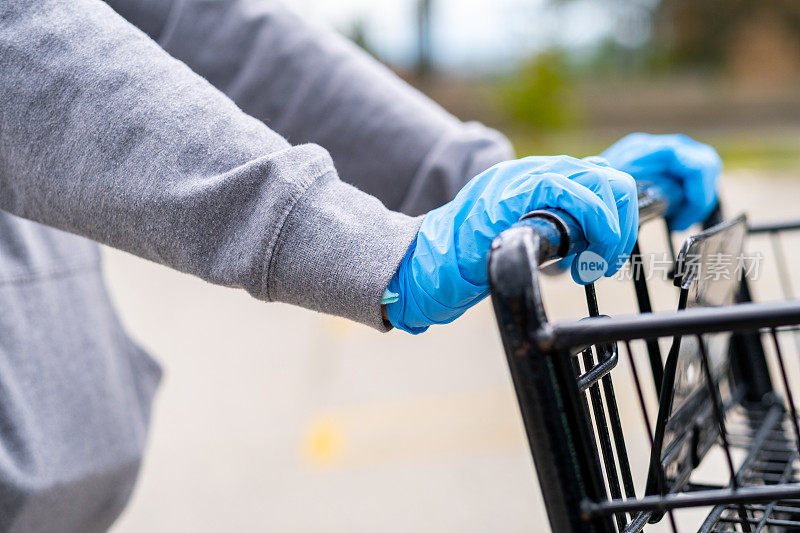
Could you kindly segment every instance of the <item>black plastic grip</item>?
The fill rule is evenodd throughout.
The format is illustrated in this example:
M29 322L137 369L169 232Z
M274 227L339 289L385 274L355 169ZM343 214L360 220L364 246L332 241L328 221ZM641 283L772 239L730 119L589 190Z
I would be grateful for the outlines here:
M535 231L539 239L538 261L540 265L547 261L582 252L588 245L579 222L567 212L557 209L547 209L545 210L537 210L527 214L513 226L517 227L521 226L530 227Z

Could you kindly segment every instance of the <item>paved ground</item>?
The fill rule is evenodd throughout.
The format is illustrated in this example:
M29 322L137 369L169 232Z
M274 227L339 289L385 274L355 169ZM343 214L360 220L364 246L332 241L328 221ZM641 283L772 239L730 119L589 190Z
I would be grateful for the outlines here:
M107 252L107 273L112 293L130 330L167 368L157 404L149 454L131 506L114 529L115 533L192 531L381 532L526 532L546 530L546 520L490 308L485 302L453 324L416 337L394 332L383 335L345 321L278 304L264 305L237 291L215 287L119 252ZM758 220L800 215L800 181L784 176L764 177L739 172L724 181L729 212L746 207ZM576 317L582 314L581 290L561 280L548 280L545 288L552 317ZM632 310L632 291L620 282L605 282L600 289L602 310L610 314ZM650 228L644 237L651 252L664 248L660 228ZM616 386L626 408L622 416L638 416L624 381ZM673 306L672 289L665 285L658 291L662 309ZM777 297L773 271L764 271L769 297ZM637 469L641 469L646 458L639 447L630 451ZM800 249L791 244L790 255L800 262Z

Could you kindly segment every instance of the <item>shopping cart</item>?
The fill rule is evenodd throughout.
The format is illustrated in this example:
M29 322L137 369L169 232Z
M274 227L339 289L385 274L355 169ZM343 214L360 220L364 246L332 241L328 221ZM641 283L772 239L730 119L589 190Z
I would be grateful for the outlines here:
M748 233L768 233L778 244L781 233L800 229L800 221L751 227L743 216L724 221L718 207L701 232L687 240L675 256L673 282L678 295L678 310L653 313L644 260L637 244L630 263L639 314L620 317L601 316L593 284L585 287L589 317L575 321L550 323L546 315L537 272L545 263L580 250L585 243L576 222L563 212L537 211L495 239L488 264L492 299L551 528L555 532L612 531L638 532L653 525L676 532L694 518L693 531L800 531L800 439L790 360L798 355L786 341L800 325L800 301L791 299L772 303L754 303L742 263L726 275L708 275L715 257L740 255ZM653 187L639 191L641 220L657 220L667 207L665 196ZM791 294L785 257L775 248L785 292ZM638 408L619 404L621 387L627 388Z

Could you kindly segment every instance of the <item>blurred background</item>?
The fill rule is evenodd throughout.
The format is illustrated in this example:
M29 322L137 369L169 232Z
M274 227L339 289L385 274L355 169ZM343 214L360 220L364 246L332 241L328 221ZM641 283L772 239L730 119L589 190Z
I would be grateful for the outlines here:
M547 523L489 303L479 305L457 322L416 337L396 332L383 335L346 321L279 304L264 305L239 292L212 286L120 252L106 250L107 279L124 320L132 334L161 361L167 372L157 401L149 451L134 500L113 531L150 531L425 532L544 531ZM288 0L299 11L340 31L461 118L480 120L510 135L519 155L565 153L577 156L596 154L629 131L684 132L717 147L726 163L721 195L729 213L745 211L755 220L797 216L800 162L800 3L790 0ZM583 316L582 290L562 278L545 279L546 303L553 319ZM611 314L632 312L635 299L627 283L610 281L599 284L601 311ZM651 227L642 233L646 251L664 252L663 227ZM674 291L667 283L655 292L661 310L674 307ZM775 277L766 270L763 296L776 296ZM800 246L789 246L789 261L800 261ZM632 450L633 461L643 463L647 457Z
M476 119L500 128L512 137L520 155L545 153L594 154L629 131L670 132L682 131L715 143L730 167L755 167L784 168L800 164L797 143L800 132L800 4L793 0L495 0L337 0L292 0L297 9L340 30L462 119Z

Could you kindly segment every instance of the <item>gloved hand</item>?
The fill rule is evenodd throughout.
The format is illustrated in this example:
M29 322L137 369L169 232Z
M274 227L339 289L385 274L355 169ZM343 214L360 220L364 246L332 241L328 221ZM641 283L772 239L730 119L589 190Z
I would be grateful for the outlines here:
M684 135L653 135L642 133L634 133L623 138L606 150L602 155L615 168L631 174L636 181L662 183L667 186L678 183L683 191L684 201L676 205L670 205L666 218L670 228L676 230L683 230L695 223L705 220L717 204L716 188L722 165L720 157L712 147L698 142Z
M500 163L472 179L452 201L426 214L417 236L386 290L399 296L396 302L386 305L387 316L395 327L413 333L425 331L429 325L451 322L488 294L487 259L492 239L526 214L537 209L556 208L566 211L580 223L591 250L604 258L610 267L605 275L611 276L619 267L617 256L630 254L638 232L638 208L635 182L628 174L614 169L598 158L581 160L565 156L531 157ZM581 284L580 277L573 266L573 278Z

